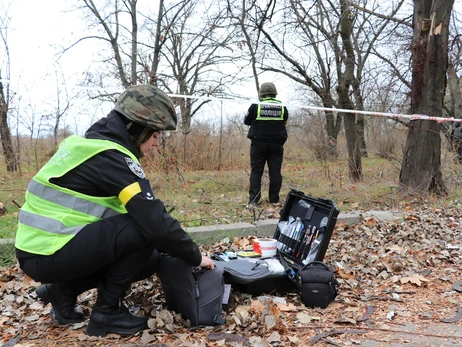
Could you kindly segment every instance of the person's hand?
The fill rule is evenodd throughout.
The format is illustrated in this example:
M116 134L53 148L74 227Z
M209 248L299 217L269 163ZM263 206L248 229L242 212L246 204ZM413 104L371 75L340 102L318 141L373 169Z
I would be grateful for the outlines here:
M200 264L200 266L208 269L213 269L215 268L215 264L212 259L208 258L210 257L202 256L202 260Z

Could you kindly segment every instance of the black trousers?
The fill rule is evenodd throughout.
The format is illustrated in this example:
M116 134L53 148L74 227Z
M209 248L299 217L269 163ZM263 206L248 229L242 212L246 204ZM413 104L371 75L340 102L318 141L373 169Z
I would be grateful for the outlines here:
M22 270L34 280L45 283L62 283L74 293L79 294L89 289L97 287L113 297L123 298L127 290L133 282L146 278L154 274L158 269L160 256L154 245L148 244L140 232L134 220L129 215L119 215L90 224L82 229L77 235L55 254L47 256L30 254L22 252L17 252L19 262Z
M282 184L282 179L281 170L283 159L283 144L272 143L252 142L250 150L251 173L250 176L249 203L258 203L261 198L261 181L266 163L268 165L269 179L269 193L268 198L271 203L275 203L279 202L279 194Z

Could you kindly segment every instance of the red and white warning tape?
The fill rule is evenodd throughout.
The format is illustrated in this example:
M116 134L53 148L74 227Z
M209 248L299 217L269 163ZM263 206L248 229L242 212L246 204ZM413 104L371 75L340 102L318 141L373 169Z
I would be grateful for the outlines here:
M440 123L447 122L457 122L462 123L462 119L459 119L451 117L437 117L420 114L414 114L410 115L406 114L386 113L382 112L366 111L346 109L330 108L307 105L299 105L282 103L281 105L288 107L324 111L329 111L337 113L341 113L360 114L383 117L386 117L394 119L426 120L436 121ZM171 94L167 94L173 98L183 98L198 99L206 101L208 100L212 101L229 102L241 103L244 101L241 99L215 98L216 97L200 97L187 95ZM273 105L275 104L262 102L258 101L246 100L246 102L261 104Z

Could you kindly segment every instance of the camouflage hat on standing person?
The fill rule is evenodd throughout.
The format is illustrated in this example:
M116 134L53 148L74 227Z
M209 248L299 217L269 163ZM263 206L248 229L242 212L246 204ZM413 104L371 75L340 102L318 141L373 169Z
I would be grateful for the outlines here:
M127 118L135 123L145 126L155 131L172 130L176 130L177 119L173 102L167 94L156 87L152 85L135 85L128 88L118 96L114 109L122 114Z
M265 82L261 84L259 92L259 97L261 98L269 96L271 96L273 97L277 95L277 90L275 86L272 82Z

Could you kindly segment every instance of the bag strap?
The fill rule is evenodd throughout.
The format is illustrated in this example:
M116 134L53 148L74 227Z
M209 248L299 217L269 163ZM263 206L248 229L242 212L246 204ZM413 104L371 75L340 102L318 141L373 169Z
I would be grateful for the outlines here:
M334 299L339 294L339 290L340 284L336 278L335 277L333 273L332 275L332 282L331 284L334 296L333 295Z
M297 284L298 283L296 273L295 271L288 263L284 258L280 252L279 255L279 260L282 265L284 269L284 270L291 281Z

